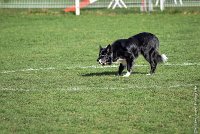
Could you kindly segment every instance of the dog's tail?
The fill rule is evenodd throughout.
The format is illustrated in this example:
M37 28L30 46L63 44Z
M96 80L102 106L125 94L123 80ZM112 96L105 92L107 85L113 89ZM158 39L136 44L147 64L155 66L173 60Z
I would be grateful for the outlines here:
M161 55L162 61L163 62L165 62L163 63L167 62L168 58L165 54L163 54Z
M159 53L156 57L157 64L158 63L163 62L163 63L167 62L168 58L165 54L160 55Z

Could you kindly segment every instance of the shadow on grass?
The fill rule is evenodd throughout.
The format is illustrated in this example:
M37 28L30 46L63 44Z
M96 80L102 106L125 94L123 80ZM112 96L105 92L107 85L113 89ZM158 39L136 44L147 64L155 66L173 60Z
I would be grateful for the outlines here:
M108 76L113 75L118 76L118 73L116 72L110 72L106 71L108 72L100 72L92 73L82 74L80 75L84 77L97 76ZM148 74L145 72L132 72L132 74Z
M82 74L81 76L89 77L90 76L106 76L113 75L117 75L117 73L115 72L110 72L106 71L108 72L100 72L92 73Z

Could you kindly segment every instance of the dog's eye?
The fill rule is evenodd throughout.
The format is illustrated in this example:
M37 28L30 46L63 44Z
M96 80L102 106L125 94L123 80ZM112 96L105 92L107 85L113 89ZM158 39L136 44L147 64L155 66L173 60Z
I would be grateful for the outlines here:
M99 57L103 58L107 56L106 55L102 55Z

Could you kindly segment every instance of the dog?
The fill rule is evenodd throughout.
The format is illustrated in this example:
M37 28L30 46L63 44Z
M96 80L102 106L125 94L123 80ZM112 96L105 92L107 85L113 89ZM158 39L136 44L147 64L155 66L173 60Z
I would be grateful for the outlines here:
M134 64L135 59L141 54L149 63L151 68L149 73L148 75L154 74L158 63L165 62L168 60L167 56L164 54L160 55L158 51L159 47L159 41L157 37L154 34L146 32L144 32L135 35L127 39L119 39L115 41L110 45L110 43L107 47L103 48L100 45L99 56L97 62L102 65L110 65L114 63L119 63L118 75L122 75L122 73L126 66L127 70L127 74L123 75L125 77L129 77L131 73L132 68Z

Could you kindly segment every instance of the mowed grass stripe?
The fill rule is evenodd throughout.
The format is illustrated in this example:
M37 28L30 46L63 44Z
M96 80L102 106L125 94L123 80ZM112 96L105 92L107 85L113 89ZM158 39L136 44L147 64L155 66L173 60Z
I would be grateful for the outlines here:
M19 70L3 71L0 73L4 74L9 73L22 72L37 71L54 70L58 70L58 68L50 67L48 68L37 68L39 69L35 68L23 69ZM101 68L115 68L119 66L119 65L103 66L93 65L91 66L78 66L63 68L65 69L69 69L67 70L72 69L77 69L77 68L81 69L96 68L100 69ZM199 66L200 64L200 63L184 63L180 64L182 63L176 64L171 63L167 63L165 64L160 64L163 66ZM134 66L139 67L146 67L150 65L136 65L138 64L134 65Z
M167 89L171 89L175 88L173 89L184 87L196 87L194 88L197 89L197 85L198 86L200 85L198 84L181 84L183 85L178 84L176 85L172 85L167 87L165 86L156 85L150 86L133 85L132 87L89 87L77 86L65 88L61 88L51 89L53 91L80 91L97 90L122 90L139 89L150 89L148 88L155 89L161 89L165 88ZM27 92L38 91L42 91L38 89L26 89L18 88L20 89L15 88L17 89L11 88L0 88L0 91L20 91L18 92L22 91ZM196 89L195 92L196 94L197 92L197 91ZM195 101L197 101L196 99Z
M4 96L7 94L10 98L17 97L15 100L11 99L3 107L7 113L2 119L5 121L8 120L21 122L22 120L30 126L22 125L21 129L16 129L19 131L23 129L28 129L34 132L38 130L34 128L35 124L41 121L46 125L36 127L42 129L48 129L52 128L51 124L54 124L52 131L55 132L62 130L73 133L78 132L82 133L87 132L103 133L105 131L110 131L113 133L124 133L122 132L131 133L141 133L149 131L153 133L178 132L184 133L185 132L189 133L193 131L193 121L194 117L193 108L193 90L194 86L190 87L168 88L164 88L157 90L153 88L141 89L113 90L93 90L92 95L90 90L83 92L59 92L55 90L54 91L36 92L18 92L22 95L19 99L16 93L5 91ZM20 109L20 114L13 114L14 111ZM12 107L11 112L6 111L8 107ZM185 126L183 129L180 124ZM17 105L15 107L11 104ZM36 96L37 100L34 100ZM1 101L5 103L5 100Z

